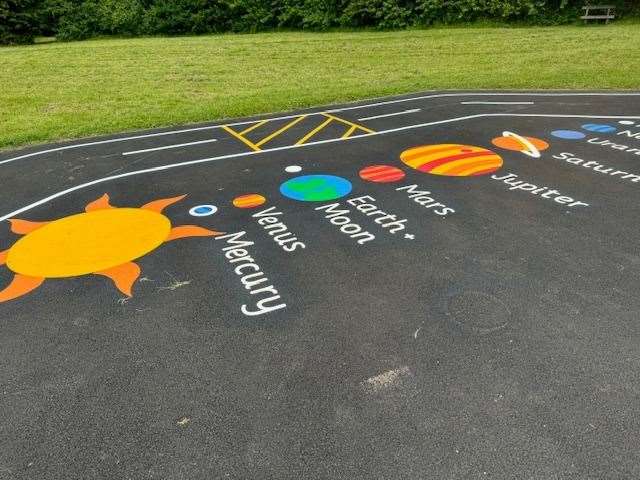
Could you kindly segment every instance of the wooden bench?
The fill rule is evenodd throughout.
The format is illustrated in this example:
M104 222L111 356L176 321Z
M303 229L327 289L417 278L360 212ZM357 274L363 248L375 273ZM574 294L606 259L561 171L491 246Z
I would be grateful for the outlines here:
M610 20L615 19L615 5L586 5L581 8L585 11L583 16L579 17L586 23L590 20L605 20L605 23L608 24ZM594 14L593 11L598 12Z

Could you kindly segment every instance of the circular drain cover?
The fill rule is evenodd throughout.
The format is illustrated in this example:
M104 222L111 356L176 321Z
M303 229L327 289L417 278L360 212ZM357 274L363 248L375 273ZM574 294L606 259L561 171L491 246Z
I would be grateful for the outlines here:
M445 307L445 312L449 321L466 333L481 335L489 334L504 329L510 322L511 313L507 306L495 296L477 291L465 291L467 292L458 293L448 298Z

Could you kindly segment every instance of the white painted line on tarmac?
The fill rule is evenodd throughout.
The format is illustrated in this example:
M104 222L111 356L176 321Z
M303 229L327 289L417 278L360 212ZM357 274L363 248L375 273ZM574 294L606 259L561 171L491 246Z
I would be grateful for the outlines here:
M405 98L349 107L344 107L325 111L329 113L380 106L419 100L438 98L454 97L507 96L551 97L564 96L640 96L640 93L628 93L630 92L618 93L600 92L592 93L582 92L550 93L546 92L524 93L504 93L456 93L436 94Z
M309 112L308 115L339 112L380 106L413 101L447 97L508 96L551 97L600 96L640 96L640 93L632 93L628 92L620 93L599 92L593 93L584 92L548 93L506 93L453 93L425 95L354 106L333 109L316 112ZM139 135L85 143L69 145L30 153L0 161L0 165L26 158L49 153L84 147L145 138L221 128L225 125L230 126L244 125L257 122L262 119L255 119L245 121L186 129ZM266 120L281 120L301 116L297 114L270 118Z
M392 113L379 115L367 117L358 118L359 121L370 120L381 118L389 117L419 112L422 110L418 108L414 109L413 109Z
M179 144L175 144L166 146L151 148L140 150L125 152L122 153L122 155L131 155L161 150L177 148L187 146L215 142L218 140L216 139L210 139L198 141Z
M209 126L207 127L201 127L186 129L139 135L99 141L89 142L78 144L64 146L31 153L7 159L0 161L0 165L22 159L43 154L90 146L113 143L145 138L154 137L191 132L211 129L220 127L216 126Z
M480 101L471 101L467 102L459 102L463 105L532 105L535 103L533 102L500 102Z
M640 116L572 115L550 114L522 114L500 113L492 113L488 114L480 114L454 118L384 130L352 137L330 139L296 145L291 145L256 151L243 152L164 165L105 177L71 187L46 197L0 217L0 222L5 221L41 205L70 193L102 183L127 177L171 169L183 166L193 165L227 159L263 154L276 151L281 151L343 141L359 140L364 138L425 127L435 125L456 122L471 119L491 117L529 117L552 118L608 119L625 120L640 120Z

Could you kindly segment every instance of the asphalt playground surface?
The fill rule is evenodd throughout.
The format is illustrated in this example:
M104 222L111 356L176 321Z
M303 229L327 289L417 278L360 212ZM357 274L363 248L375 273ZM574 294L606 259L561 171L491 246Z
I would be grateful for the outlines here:
M0 153L0 258L0 479L640 479L640 272L637 220L640 216L640 92L427 92L406 96L185 127L139 132Z

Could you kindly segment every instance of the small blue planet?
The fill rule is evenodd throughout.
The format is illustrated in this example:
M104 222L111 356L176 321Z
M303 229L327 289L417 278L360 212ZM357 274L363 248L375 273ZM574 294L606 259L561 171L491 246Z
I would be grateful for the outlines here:
M616 131L616 127L610 125L604 124L584 124L586 125L582 125L582 128L586 130L591 132L602 133L612 133Z
M199 217L212 215L217 212L218 208L213 205L206 204L202 205L198 205L190 209L189 212L190 215Z
M551 132L552 136L563 139L576 140L585 138L587 136L583 133L578 131L570 130L556 130Z

